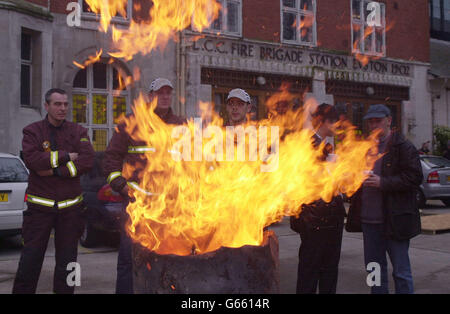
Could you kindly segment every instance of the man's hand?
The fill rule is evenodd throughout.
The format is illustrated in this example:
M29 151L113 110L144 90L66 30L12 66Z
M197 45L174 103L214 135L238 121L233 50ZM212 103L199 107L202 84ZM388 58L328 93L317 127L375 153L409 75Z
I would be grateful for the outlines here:
M134 202L137 200L132 195L132 193L130 193L130 187L129 189L128 185L125 185L123 189L121 190L120 194L127 199L129 199L129 202L133 203Z
M74 153L69 153L70 160L73 161L77 159L78 157L78 153L72 152Z
M40 176L53 176L53 171L54 170L51 169L47 170L37 171L37 174Z
M364 182L364 186L371 187L380 188L380 176L374 174L370 174L370 176Z
M128 197L129 189L128 185L125 185L123 189L121 190L120 194L125 197Z

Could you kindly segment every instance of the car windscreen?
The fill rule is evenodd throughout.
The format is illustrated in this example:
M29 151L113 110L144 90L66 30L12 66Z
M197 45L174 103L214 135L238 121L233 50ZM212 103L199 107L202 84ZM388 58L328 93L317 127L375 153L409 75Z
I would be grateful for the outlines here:
M28 182L28 173L26 169L21 162L21 161L16 158L10 158L0 157L0 183L9 182Z
M447 159L442 157L423 157L421 158L429 167L434 168L439 168L450 167L450 160Z

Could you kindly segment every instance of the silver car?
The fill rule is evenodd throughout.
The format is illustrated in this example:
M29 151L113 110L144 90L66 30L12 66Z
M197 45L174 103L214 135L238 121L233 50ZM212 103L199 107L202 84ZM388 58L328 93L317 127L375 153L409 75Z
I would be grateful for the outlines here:
M420 208L423 208L427 200L441 200L446 206L450 206L450 160L440 156L422 155L420 157L424 178L417 196Z
M28 171L21 159L18 157L10 154L0 153L0 236L7 236L19 234L21 232L23 217L23 212L26 208L25 195L27 187L28 175Z

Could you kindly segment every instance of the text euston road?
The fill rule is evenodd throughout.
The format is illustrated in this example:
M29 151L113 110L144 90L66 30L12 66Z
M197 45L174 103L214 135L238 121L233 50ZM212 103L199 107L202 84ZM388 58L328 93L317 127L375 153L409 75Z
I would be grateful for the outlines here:
M410 66L398 63L375 60L371 60L367 65L363 66L357 59L343 55L335 55L293 48L289 48L277 46L262 45L251 43L245 43L228 40L204 38L193 42L192 51L221 55L230 55L245 58L251 58L266 61L276 61L284 63L293 63L300 64L304 66L319 66L332 69L371 72L382 74L388 74L404 76L411 76Z

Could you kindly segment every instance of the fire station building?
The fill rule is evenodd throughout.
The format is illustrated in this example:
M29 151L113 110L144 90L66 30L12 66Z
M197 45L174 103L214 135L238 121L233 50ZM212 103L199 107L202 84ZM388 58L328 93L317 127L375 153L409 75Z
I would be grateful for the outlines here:
M113 58L107 53L112 51L111 34L98 31L99 20L82 0L6 0L0 1L1 75L0 84L3 96L0 119L0 150L16 154L20 152L23 126L45 117L44 93L53 86L68 90L71 107L69 119L88 127L95 150L104 150L112 135L117 117L124 112L130 112L133 101L141 92L146 93L150 82L157 77L168 77L175 86L173 105L174 112L191 118L199 115L198 101L209 101L218 112L231 88L241 87L251 94L254 120L266 117L265 101L285 83L289 83L290 92L296 95L295 106L301 106L311 97L319 103L327 102L345 109L348 119L363 132L367 131L362 119L369 104L384 103L392 109L394 126L401 131L417 146L432 138L433 123L429 77L430 63L430 5L428 0L411 1L407 0L275 0L271 1L245 0L220 0L223 10L207 30L197 31L194 26L178 34L177 40L168 44L163 51L157 50L146 56L138 55L130 61ZM127 28L131 20L140 21L148 15L150 0L129 0L126 9L126 16L118 15L112 19L116 27ZM76 2L82 9L80 26L69 26L67 19L70 2ZM99 54L99 61L82 68L74 64L83 64L91 57ZM140 78L123 89L121 82L127 77Z

